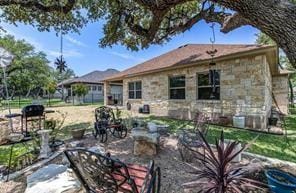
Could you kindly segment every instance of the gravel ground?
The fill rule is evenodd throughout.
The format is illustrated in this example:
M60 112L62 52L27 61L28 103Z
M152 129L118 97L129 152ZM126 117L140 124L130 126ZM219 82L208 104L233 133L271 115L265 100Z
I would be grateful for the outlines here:
M146 157L135 156L132 154L133 148L133 139L129 136L124 139L120 140L112 137L109 138L106 144L103 145L106 152L110 152L112 156L118 158L122 161L128 163L134 163L146 165L152 158L155 162L155 165L161 167L161 193L187 193L191 191L185 191L182 184L189 181L192 177L188 172L191 168L189 164L182 162L179 154L177 148L177 140L173 137L165 137L161 138L161 143L158 154L152 157L144 156ZM0 182L0 193L24 193L26 186L26 174L16 179L8 182ZM80 141L84 147L103 146L95 140L91 135L87 135L84 139ZM51 162L57 163L61 161L61 158L58 158ZM66 144L69 144L73 141L67 141Z
M195 177L189 172L192 171L192 167L198 167L198 165L193 164L189 164L181 161L181 158L177 149L177 141L176 137L172 136L168 137L161 137L159 150L157 155L152 157L146 156L133 156L133 142L132 137L128 135L125 139L118 139L110 136L106 144L100 144L90 133L84 137L84 139L78 142L79 146L88 147L86 148L97 146L103 147L106 152L110 152L112 156L117 158L126 163L133 163L145 165L148 164L151 159L155 160L155 165L161 167L161 193L188 193L199 192L196 189L192 190L185 190L183 186L184 183L192 181ZM23 193L26 188L26 176L29 174L25 174L14 180L7 182L0 182L0 193ZM63 157L59 156L47 164L56 163L62 163ZM65 142L67 147L73 145L74 141L70 140ZM247 159L243 159L243 163L247 163L251 160ZM33 171L30 171L31 174ZM83 191L79 192L83 193Z

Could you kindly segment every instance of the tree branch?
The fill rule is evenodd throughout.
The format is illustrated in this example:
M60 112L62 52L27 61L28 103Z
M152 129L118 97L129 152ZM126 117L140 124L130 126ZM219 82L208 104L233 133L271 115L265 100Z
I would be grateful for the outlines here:
M71 11L73 8L76 2L76 0L68 0L66 4L61 7L58 0L52 5L46 5L43 3L39 1L35 0L0 0L0 6L4 6L19 5L23 7L30 8L34 7L35 8L45 12L52 12L59 11L62 9L65 14Z
M138 24L134 22L133 16L126 11L125 14L125 21L129 29L134 33L140 36L145 38L145 42L148 44L152 42L159 43L170 36L175 34L179 32L183 32L190 29L193 25L197 23L203 19L207 22L216 22L221 24L221 31L225 33L229 32L244 25L250 24L247 20L237 13L233 14L223 12L219 12L215 11L215 5L212 5L206 9L204 5L206 1L203 2L202 7L200 12L190 18L187 18L183 15L172 18L171 15L166 16L171 5L175 3L179 3L181 0L168 0L164 2L170 1L170 3L165 7L162 6L162 9L156 9L152 10L153 14L153 17L150 23L150 28L147 29ZM135 0L139 3L146 6L150 6L149 9L152 7L159 7L159 3L165 4L161 0L157 1ZM171 26L170 23L174 23L177 19L182 20L184 17L185 22ZM168 19L168 23L167 27L161 27L164 18ZM160 33L162 35L156 35ZM158 5L155 4L158 3Z
M238 13L233 13L235 14L227 16L224 18L224 22L220 25L222 26L220 31L224 33L227 33L242 26L247 25L251 25L251 22Z

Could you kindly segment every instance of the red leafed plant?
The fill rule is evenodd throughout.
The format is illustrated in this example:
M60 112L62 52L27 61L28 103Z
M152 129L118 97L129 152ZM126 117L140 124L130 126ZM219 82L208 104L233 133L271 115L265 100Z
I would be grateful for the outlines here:
M193 149L192 150L195 154L196 159L202 164L191 173L195 174L197 179L191 182L183 184L185 187L192 188L196 188L201 189L197 192L202 193L238 193L249 192L249 190L265 190L266 185L262 183L252 179L247 178L246 175L248 172L247 168L238 164L232 164L232 160L248 147L245 145L240 148L238 147L239 142L235 141L229 142L224 142L224 134L222 130L221 134L220 139L216 139L215 147L212 148L202 133L198 130L201 139L204 144L204 152L202 153Z

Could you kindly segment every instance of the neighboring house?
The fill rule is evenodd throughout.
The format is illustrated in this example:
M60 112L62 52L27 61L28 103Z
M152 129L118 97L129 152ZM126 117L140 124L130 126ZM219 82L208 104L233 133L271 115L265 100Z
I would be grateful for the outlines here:
M110 91L110 85L115 82L123 84L123 104L131 107L131 111L137 111L145 104L149 105L151 114L159 116L166 116L185 119L192 119L197 111L206 112L213 116L227 116L232 119L233 115L240 115L245 117L245 123L247 127L261 129L266 129L271 112L272 107L275 99L282 112L287 113L288 101L288 77L290 72L287 71L283 72L278 69L278 48L274 46L250 45L213 45L217 52L213 61L217 64L210 67L211 57L207 52L212 49L211 45L205 44L189 44L176 49L116 74L106 79L105 80L104 91L105 95L109 95ZM216 69L215 80L215 93L209 81L209 69Z
M83 97L84 102L101 102L104 100L104 96L103 87L104 89L103 83L103 79L105 79L109 76L113 75L120 72L114 69L108 69L104 71L94 71L84 75L80 77L72 78L74 79L65 80L59 83L58 86L63 94L65 98L69 100L69 102L75 98L72 97L76 95L73 91L73 86L76 84L81 83L88 87L88 93ZM114 89L113 93L117 94L122 93L122 85L121 88Z

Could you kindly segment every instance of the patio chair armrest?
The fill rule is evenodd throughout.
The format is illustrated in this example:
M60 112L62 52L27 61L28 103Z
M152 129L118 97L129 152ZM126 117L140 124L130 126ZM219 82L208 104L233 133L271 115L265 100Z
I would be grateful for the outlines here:
M143 186L141 190L141 193L144 193L145 190L148 190L151 183L151 181L154 171L154 160L151 160L147 166L148 170L147 169L147 173L144 179Z
M149 183L146 183L146 188L144 189L142 189L141 193L158 193L160 192L161 182L161 172L160 167L157 167L152 173L149 180Z
M150 161L148 165L148 171L150 175L152 175L154 168L154 164L155 166L154 161L155 160L150 160Z

